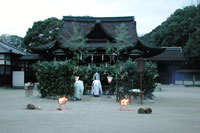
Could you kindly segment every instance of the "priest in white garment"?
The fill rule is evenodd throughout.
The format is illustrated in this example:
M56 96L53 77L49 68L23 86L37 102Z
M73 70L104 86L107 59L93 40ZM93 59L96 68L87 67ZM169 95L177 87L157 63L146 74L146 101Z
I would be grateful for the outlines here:
M83 81L79 80L79 77L75 77L74 90L74 96L75 100L79 100L78 101L82 99L83 92L84 90L84 86Z
M103 91L102 93L102 86L100 80L100 75L98 73L95 73L94 77L93 75L93 81L91 91L91 95L93 95L95 97L100 97L98 96L102 95Z

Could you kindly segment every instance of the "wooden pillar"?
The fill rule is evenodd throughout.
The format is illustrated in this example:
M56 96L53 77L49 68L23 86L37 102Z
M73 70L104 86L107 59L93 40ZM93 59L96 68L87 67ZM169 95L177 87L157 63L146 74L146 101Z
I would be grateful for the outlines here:
M184 72L182 75L182 85L184 85Z
M143 104L143 94L144 96L142 85L142 72L140 72L140 98L142 106Z
M13 81L12 83L13 78L13 74L14 66L14 62L12 61L14 61L11 55L10 60L10 64L11 62L10 67L10 74L11 78L10 76L11 81L11 85L10 85L12 89L13 85Z
M4 56L4 72L3 85L6 86L6 78L7 80L6 71L6 53Z
M140 58L136 60L137 64L137 72L141 73L140 74L140 78L139 76L140 80L139 78L140 84L140 94L141 104L143 104L143 96L144 94L142 86L142 72L146 69L144 68L145 66L145 60L142 58Z
M118 102L118 77L116 73L116 87L115 91L116 95L116 102Z
M171 80L172 84L175 84L175 67L176 66L172 65L172 70L171 68L172 74L172 82Z
M193 75L193 87L195 84L195 75Z

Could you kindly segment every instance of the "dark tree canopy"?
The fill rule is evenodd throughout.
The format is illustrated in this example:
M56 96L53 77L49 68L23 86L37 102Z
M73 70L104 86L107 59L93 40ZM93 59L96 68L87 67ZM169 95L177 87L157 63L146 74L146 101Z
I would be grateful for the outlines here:
M186 7L183 9L177 9L167 20L157 27L151 32L147 34L140 38L151 43L153 43L157 45L158 46L173 46L182 47L184 51L185 56L189 59L192 60L196 60L200 61L200 7L199 5L197 6L190 6Z
M6 34L2 34L0 37L0 41L4 42L5 43L11 44L16 47L23 50L24 51L26 51L26 47L23 43L23 38L15 35Z
M41 45L52 41L56 39L58 35L61 25L61 20L58 19L54 17L51 18L49 18L43 21L34 22L34 23L31 29L30 27L27 32L25 37L24 38L24 44L30 47Z
M190 37L186 43L185 47L184 48L184 52L186 57L192 60L200 60L200 29L196 31L191 34Z

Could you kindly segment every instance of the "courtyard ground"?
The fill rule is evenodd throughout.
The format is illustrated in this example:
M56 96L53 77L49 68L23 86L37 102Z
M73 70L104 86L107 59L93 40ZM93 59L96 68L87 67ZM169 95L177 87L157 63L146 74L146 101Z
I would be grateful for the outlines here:
M120 132L129 133L200 133L200 87L188 87L172 85L162 85L162 91L158 91L154 92L155 97L154 102L149 100L144 101L144 105L140 105L139 101L132 101L132 104L128 106L129 111L119 111L120 107L119 103L115 102L115 95L111 98L107 98L104 96L97 98L89 96L84 96L82 101L78 101L74 102L70 101L66 103L64 111L57 111L58 105L57 100L42 99L36 89L34 90L33 97L25 97L25 93L23 89L16 89L0 88L0 133L116 133ZM138 114L137 111L140 107L151 107L153 111L152 114ZM25 109L27 104L31 103L40 106L43 110L29 110Z

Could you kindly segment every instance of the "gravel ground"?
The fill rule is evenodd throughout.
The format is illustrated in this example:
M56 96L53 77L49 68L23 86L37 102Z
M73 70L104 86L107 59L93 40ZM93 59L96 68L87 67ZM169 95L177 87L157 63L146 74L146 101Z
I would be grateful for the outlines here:
M111 98L107 98L104 96L97 98L89 96L84 96L82 101L78 101L74 102L70 101L65 104L63 111L57 111L58 105L57 100L42 99L36 89L34 90L33 97L25 97L25 93L23 89L16 89L0 88L0 133L72 133L119 133L123 132L130 133L200 133L200 87L188 87L173 85L162 85L162 91L158 91L154 92L155 97L154 101L150 100L145 100L143 106L137 101L133 100L131 105L128 105L128 111L119 111L120 107L119 103L115 102L115 95ZM153 110L152 114L138 114L137 111L140 107L144 108L149 107ZM27 104L30 103L42 107L42 110L29 110L25 109Z

